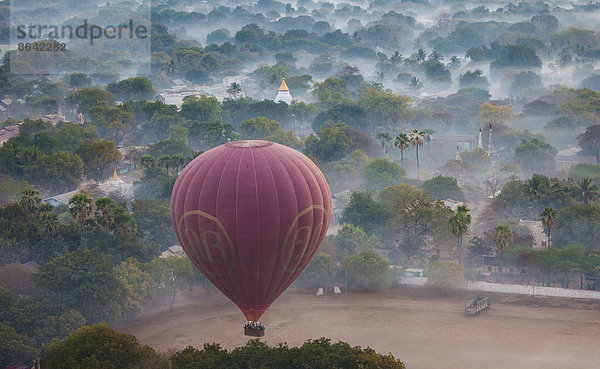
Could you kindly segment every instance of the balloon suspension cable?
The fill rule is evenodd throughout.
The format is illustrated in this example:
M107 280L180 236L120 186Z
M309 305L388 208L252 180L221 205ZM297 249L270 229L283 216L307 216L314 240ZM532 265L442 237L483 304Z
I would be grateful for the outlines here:
M264 336L265 332L265 326L259 321L247 321L247 322L244 326L244 333L246 336L250 336L259 337Z

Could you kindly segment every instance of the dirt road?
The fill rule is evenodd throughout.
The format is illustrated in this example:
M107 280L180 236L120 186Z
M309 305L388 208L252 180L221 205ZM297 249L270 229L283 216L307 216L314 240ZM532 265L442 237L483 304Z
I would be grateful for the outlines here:
M265 340L271 344L286 342L290 345L300 345L308 339L322 337L346 341L353 345L368 346L382 353L391 352L411 369L553 369L600 368L600 304L564 300L509 296L492 296L492 309L474 317L463 317L463 294L440 298L421 290L405 288L381 293L354 293L338 296L327 295L319 297L296 291L284 294L264 315L263 321L267 326ZM241 334L244 319L235 306L223 297L214 297L209 300L178 308L172 313L160 313L120 328L119 330L136 335L141 342L160 350L181 349L189 345L199 347L208 342L218 342L227 349L244 344L249 339Z

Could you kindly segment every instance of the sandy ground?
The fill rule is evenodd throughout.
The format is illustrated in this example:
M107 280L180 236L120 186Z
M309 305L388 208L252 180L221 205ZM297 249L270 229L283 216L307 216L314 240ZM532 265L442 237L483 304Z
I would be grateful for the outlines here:
M264 340L270 344L286 342L290 345L300 345L308 339L323 337L346 341L353 345L368 346L382 353L391 353L406 364L408 369L507 369L555 369L600 368L600 303L569 300L503 295L491 295L492 308L478 316L466 317L462 314L465 294L437 297L424 289L403 288L380 293L354 293L339 296L327 295L319 297L298 290L286 293L262 316L267 328ZM119 328L138 337L142 343L163 351L171 348L181 349L189 345L200 348L205 343L217 342L229 349L244 344L249 339L242 334L244 318L233 304L220 295L174 309L173 313L165 312L156 314Z

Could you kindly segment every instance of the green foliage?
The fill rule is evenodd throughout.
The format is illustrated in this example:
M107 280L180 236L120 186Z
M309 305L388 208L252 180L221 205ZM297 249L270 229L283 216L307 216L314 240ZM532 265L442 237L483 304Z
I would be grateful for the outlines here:
M263 117L257 117L259 118L254 118L243 121L240 125L239 130L241 134L244 139L263 139L268 136L276 133L281 130L281 126L279 122Z
M147 77L133 77L135 78L130 78L117 82L109 83L106 88L106 91L112 93L117 98L122 101L148 99L152 98L155 92L151 82Z
M334 264L330 255L322 251L318 251L313 257L299 278L314 287L322 287L329 284L334 271Z
M88 178L98 180L96 181L107 178L120 161L122 157L114 141L103 140L90 143L81 143L75 152L83 161L84 173Z
M39 271L34 278L37 291L43 302L58 306L65 310L78 309L91 322L117 319L121 314L121 296L120 292L122 285L116 277L109 259L90 251L72 253L53 259L46 264L40 267Z
M174 233L171 218L169 201L160 199L135 199L131 204L132 213L137 225L138 232L143 235L146 242L153 242L158 245L162 249L177 243L176 237Z
M442 292L447 290L461 287L465 280L465 268L461 265L452 261L442 262L444 261L435 261L428 266L427 271L427 286Z
M34 340L24 335L19 334L6 322L2 321L0 324L0 365L2 367L19 362L28 363L33 363L34 359L39 357L40 351L35 346Z
M588 250L596 250L600 249L600 240L598 236L600 229L600 206L592 204L585 205L583 204L577 204L565 207L560 211L556 220L556 224L553 233L553 242L554 246L573 244L585 245Z
M185 283L188 279L192 277L193 271L193 266L190 260L186 257L180 257L172 256L165 258L157 258L153 260L147 265L147 269L158 288L158 292L164 296L167 300L171 311L172 311L176 296L177 289Z
M204 122L220 121L222 118L222 109L216 98L203 95L199 98L192 97L184 101L181 110L181 116L189 120Z
M305 139L305 149L304 153L319 160L326 161L334 161L340 159L351 151L352 139L345 133L333 127L322 127L317 133L318 137L312 134Z
M205 344L203 349L199 350L189 346L183 350L174 354L171 358L172 369L187 369L212 368L216 369L237 368L255 368L260 367L269 368L290 369L303 367L320 368L377 369L406 369L405 365L390 354L386 355L377 354L374 350L367 348L353 347L344 342L331 343L331 339L321 338L314 340L309 340L299 347L290 348L286 344L270 347L264 342L257 340L249 340L245 346L239 347L230 352L224 349L218 344Z
M547 174L553 170L555 165L555 158L558 151L555 147L548 143L535 138L530 141L522 141L521 145L515 149L515 161L521 168L523 172L532 174L537 172Z
M100 105L105 106L113 105L115 99L114 95L99 88L83 88L66 97L65 101L72 106L77 106L79 111L85 115L92 107Z
M600 163L600 125L597 124L587 127L585 132L577 136L577 140L580 147L588 153L595 156Z
M156 355L153 349L147 346L142 346L134 336L117 332L104 323L81 328L72 333L64 340L54 342L47 347L44 360L44 367L50 369L102 369L106 368L125 369L133 368L148 358Z
M459 201L464 201L464 195L462 189L459 187L456 179L452 177L445 177L440 175L427 180L422 183L421 187L429 192L434 198L438 200L453 199Z
M114 267L114 272L117 279L122 284L123 294L123 299L121 303L123 314L128 317L141 313L145 304L151 301L156 295L156 286L150 274L142 270L141 265L135 258L130 258Z
M529 47L520 45L508 45L503 47L500 54L490 65L492 69L512 67L519 68L537 68L542 66L541 59L537 56L535 51Z
M363 229L367 234L371 234L379 230L386 222L386 212L384 207L373 198L373 194L369 192L354 191L351 195L349 202L342 212L340 222L354 225Z
M371 250L368 250L346 256L343 260L343 265L347 272L350 283L364 290L382 289L389 286L391 282L391 275L387 261Z
M385 159L380 158L374 160L365 167L363 174L365 181L365 186L369 189L378 190L399 183L401 180L406 178L406 171L398 165Z
M475 87L487 90L489 86L488 80L486 76L484 76L481 70L478 69L474 71L468 71L463 74L459 76L459 83L460 89L471 87Z

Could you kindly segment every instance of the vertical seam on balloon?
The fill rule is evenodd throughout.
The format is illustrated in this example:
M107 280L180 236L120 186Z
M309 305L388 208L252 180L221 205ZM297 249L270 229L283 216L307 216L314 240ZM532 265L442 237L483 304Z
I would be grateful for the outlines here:
M255 196L257 213L257 221L258 225L257 230L257 259L258 261L255 266L256 268L256 284L254 294L254 299L251 305L257 305L258 289L260 278L260 250L261 246L260 237L260 210L258 181L257 178L256 166L254 156L254 148L250 147L250 152L252 160L252 167L254 175L255 192Z
M269 158L276 155L269 155L269 157L261 150L259 148L259 151L263 156L267 165L273 183L273 187L275 191L275 195L274 195L277 206L277 217L276 215L277 223L277 244L279 244L279 241L281 229L281 221L280 216L281 212L280 209L279 196L277 187L277 183L273 172ZM273 267L269 274L269 278L267 280L271 280L275 271L277 268L277 262L279 259L279 248L277 248L278 253ZM265 291L262 291L262 299L260 300L266 301L269 295L268 292L270 289L270 282Z
M247 151L241 147L239 150L241 154L238 164L238 168L236 178L235 204L236 212L235 210L236 223L236 244L238 251L242 246L239 237L238 206L239 186L239 182L240 172L243 160L244 154ZM245 285L244 268L242 267L243 263L241 259L241 252L238 252L240 260L239 264L240 266L239 270L243 285ZM248 305L250 300L247 289L245 289L245 293L246 299L243 301L247 302L243 305ZM242 300L242 296L240 293L238 301Z
M202 164L199 167L193 168L186 172L185 177L181 179L183 180L187 179L188 175L190 177L189 181L191 182L194 181L195 177L199 170L203 168ZM185 196L183 199L183 206L185 210L185 205L187 197L189 193L188 188L189 190L189 184L185 189L186 191ZM205 276L213 285L216 279L212 275ZM195 258L198 257L197 250L192 247L190 251ZM229 291L220 291L227 296L230 295ZM179 227L176 227L178 234L179 232ZM205 176L201 182L204 183ZM178 235L178 240L182 243ZM202 267L206 270L205 266ZM179 189L181 191L181 185ZM199 200L200 198L200 192L199 194ZM197 269L199 267L195 266ZM195 207L198 208L198 206ZM179 192L178 195L179 197Z
M308 185L307 175L312 175L315 180L314 182L317 184L316 189L320 193L321 197L321 201L323 201L323 206L325 201L321 187L320 183L315 175L314 170L308 163L304 161L302 157L294 158L291 160L299 159L299 163L294 160L294 164L298 168ZM296 271L290 275L287 281L284 285L280 286L282 293L289 287L302 271ZM319 246L323 239L322 234L325 224L323 224L323 227L320 231L318 242ZM314 203L313 188L309 185L309 189L311 197L311 203L315 204ZM305 258L307 254L305 252L296 267L300 266L300 262ZM314 254L318 249L317 247L311 255L308 261L309 263ZM305 174L301 169L301 166L309 172ZM313 211L313 221L312 223L314 228L315 217ZM324 207L324 216L327 216L326 212ZM306 267L308 263L307 262L302 270ZM311 251L308 247L306 251Z
M289 161L292 165L296 167L300 175L298 180L303 179L309 192L311 201L309 203L314 205L314 198L312 194L311 187L307 180L305 175L296 161L296 156L290 156ZM279 294L283 293L295 279L294 275L297 276L297 273L290 273L284 272L282 275L285 284L279 286ZM298 210L300 211L301 207L298 203L298 199L296 196L296 202ZM297 264L293 266L297 268L304 256L299 259ZM312 211L311 215L313 218L312 224L314 225L314 211ZM292 254L295 250L295 244L292 252ZM309 244L306 248L308 249ZM288 268L290 266L288 263Z
M288 177L289 181L292 185L293 189L294 200L293 202L296 207L296 211L299 212L300 210L298 204L297 192L297 188L295 183L290 174L288 167L285 166L281 158L285 158L288 163L292 162L284 155L273 155L280 163L284 169L284 171ZM280 296L283 291L279 292L280 290L279 286L282 282L285 283L286 273L281 271L277 283L272 283L268 286L270 291L272 285L275 292L270 294L272 301L270 303L274 302L275 299ZM285 245L281 244L278 250L277 260L280 260L279 256L282 251L285 251ZM279 262L276 262L275 269L276 270L280 267Z
M221 282L219 285L228 292L226 293L223 294L234 296L232 292L227 286L227 285L223 283L223 279L216 273L214 269L210 263L205 264L211 266L212 273L211 277ZM230 153L225 164L221 170L220 178L222 178L223 173L227 163L231 160L235 153L235 151ZM213 169L218 161L216 157L212 164L206 173L203 182L208 176L208 175ZM197 203L195 208L200 209L200 202L202 199L202 194L204 189L204 185L199 194ZM217 187L217 192L215 198L215 216L217 216L216 211L217 213L217 207L216 205L218 201L218 195L220 183ZM199 229L199 222L198 227Z

